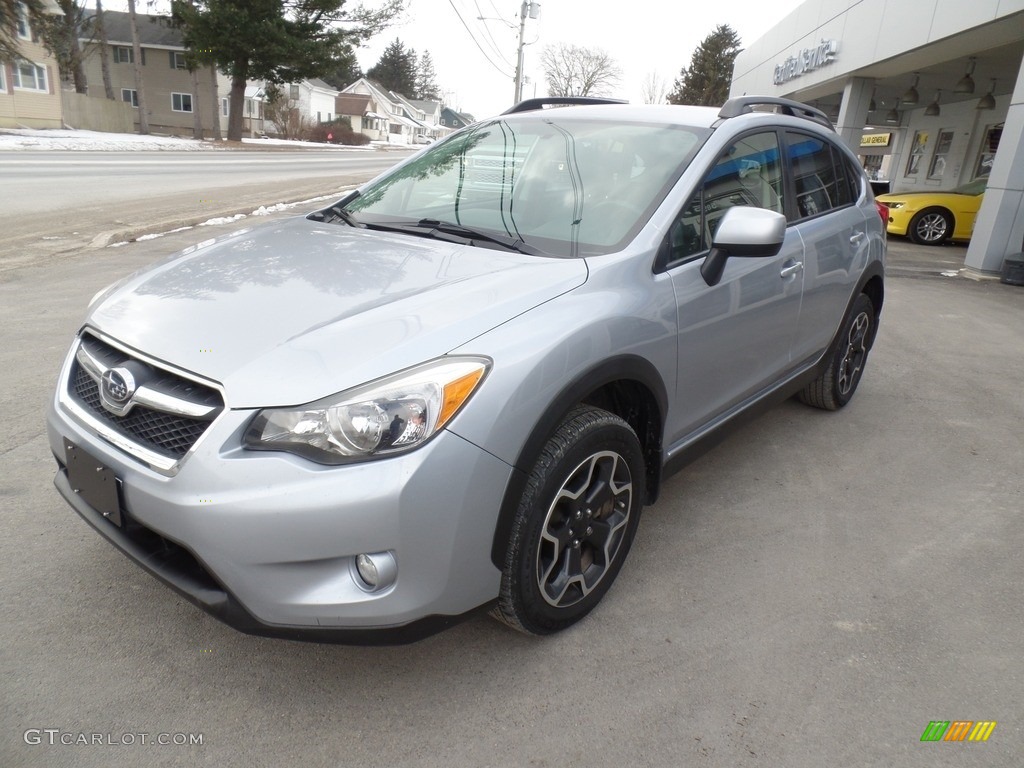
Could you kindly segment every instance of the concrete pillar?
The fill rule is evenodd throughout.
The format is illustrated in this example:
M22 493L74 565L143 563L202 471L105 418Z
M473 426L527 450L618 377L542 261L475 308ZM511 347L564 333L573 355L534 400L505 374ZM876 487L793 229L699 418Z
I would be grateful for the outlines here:
M853 77L849 79L844 88L836 129L840 136L855 154L860 154L860 143L864 127L867 122L868 110L874 85L874 79Z
M983 202L978 215L965 261L968 275L993 276L1001 273L1004 260L1009 255L1022 252L1024 239L1024 61L1022 61Z

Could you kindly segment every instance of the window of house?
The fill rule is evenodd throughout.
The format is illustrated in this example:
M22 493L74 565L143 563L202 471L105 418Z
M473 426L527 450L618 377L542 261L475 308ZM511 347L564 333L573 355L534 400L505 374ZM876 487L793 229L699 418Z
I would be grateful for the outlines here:
M48 92L46 68L41 65L21 58L13 65L13 73L14 87L18 89L43 92Z
M20 39L27 40L31 40L31 30L29 24L27 7L22 3L18 2L16 12L16 31L17 35Z
M226 98L221 98L221 108L223 116L229 116L229 100Z
M299 87L296 83L289 86L289 98L293 100L298 100L300 97Z
M172 93L172 110L176 112L185 112L190 113L193 111L192 104L192 95L187 93Z
M182 70L187 69L186 59L184 53L176 51L169 51L170 68Z
M115 63L134 63L134 51L132 47L128 46L115 46L113 50ZM142 49L141 54L141 61L142 65L145 65L146 58L145 53L145 49Z
M941 129L938 133L937 139L929 167L928 176L929 179L941 179L946 169L948 157L952 143L954 134L953 130L949 129Z
M138 95L136 89L121 88L121 99L123 102L130 103L133 108L138 108Z
M7 93L7 88L5 78L5 67L0 63L0 93Z

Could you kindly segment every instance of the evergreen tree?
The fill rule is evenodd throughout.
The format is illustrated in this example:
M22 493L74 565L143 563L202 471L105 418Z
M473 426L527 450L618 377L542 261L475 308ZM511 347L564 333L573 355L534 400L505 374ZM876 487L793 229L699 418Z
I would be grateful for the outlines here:
M440 101L440 90L436 80L436 74L430 52L425 52L419 57L417 70L416 89L414 98L421 100L436 101Z
M739 36L729 25L719 25L711 34L707 36L693 53L689 68L683 68L674 84L674 90L668 96L668 103L710 106L719 106L727 100L732 76L734 60L741 50Z
M336 89L341 90L350 85L363 76L363 72L359 65L353 48L349 45L334 61L330 70L322 76L323 80Z
M417 59L414 49L406 49L397 37L385 50L376 64L368 70L367 76L378 83L386 89L408 97L413 97L417 90Z
M75 0L55 0L63 14L34 15L32 23L44 45L57 61L59 73L65 82L73 82L77 93L87 94L88 88L83 64L84 58L78 38L89 36L92 22L84 8L78 5Z
M348 46L364 40L383 29L401 9L402 0L388 0L376 11L367 11L361 5L351 11L344 9L346 0L172 0L172 19L181 27L190 65L213 63L232 78L228 140L240 140L243 132L243 105L247 80L262 80L272 83L292 83L326 74Z

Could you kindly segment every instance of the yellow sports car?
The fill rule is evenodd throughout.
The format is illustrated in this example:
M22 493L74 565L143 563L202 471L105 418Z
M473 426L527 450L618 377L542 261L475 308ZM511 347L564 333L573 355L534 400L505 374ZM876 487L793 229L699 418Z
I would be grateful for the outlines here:
M943 192L924 191L880 195L876 200L889 208L887 231L891 234L907 236L916 243L928 245L940 245L948 239L965 241L971 238L977 214L982 202L987 181L983 178L970 182L952 190Z

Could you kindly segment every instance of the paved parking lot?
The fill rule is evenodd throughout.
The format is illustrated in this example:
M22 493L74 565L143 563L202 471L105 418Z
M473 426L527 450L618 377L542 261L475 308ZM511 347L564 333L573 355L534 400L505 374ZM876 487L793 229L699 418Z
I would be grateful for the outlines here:
M1024 751L1021 590L1024 567L1022 436L1024 432L1024 288L940 275L964 248L925 250L896 241L879 338L855 401L831 415L787 401L670 480L659 503L647 510L629 559L615 586L595 614L561 636L531 640L482 617L413 646L389 648L321 646L243 636L215 622L134 566L80 521L52 489L53 462L44 437L43 410L63 355L90 296L108 282L183 243L172 238L105 250L61 264L7 271L0 282L0 401L5 429L0 438L0 579L4 595L0 639L0 766L788 766L1019 766ZM986 743L921 743L922 732L932 720L997 721Z

